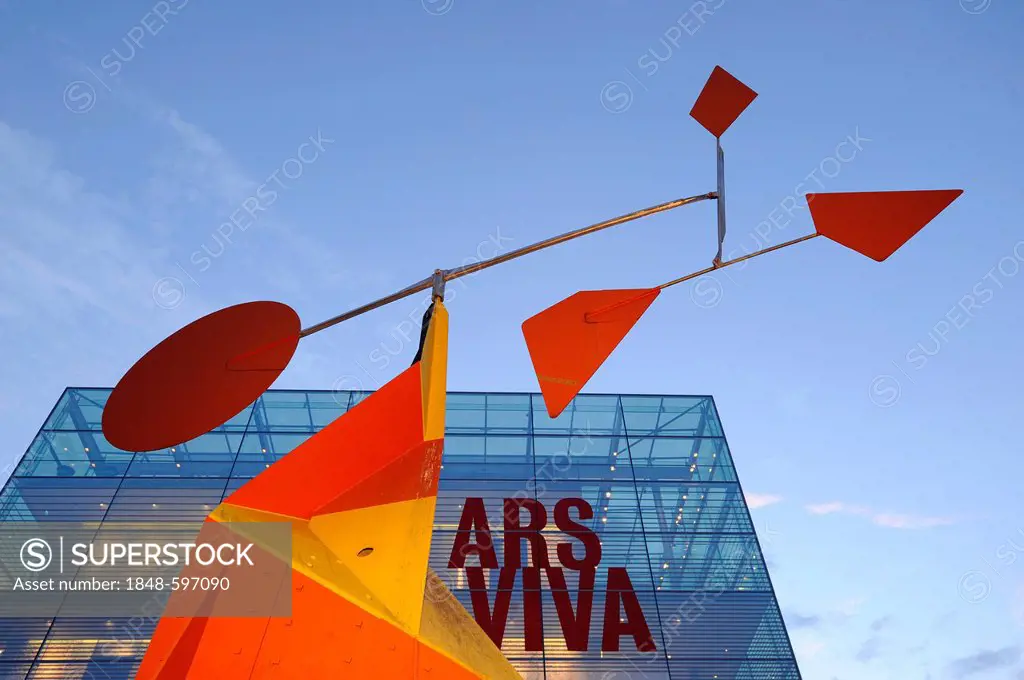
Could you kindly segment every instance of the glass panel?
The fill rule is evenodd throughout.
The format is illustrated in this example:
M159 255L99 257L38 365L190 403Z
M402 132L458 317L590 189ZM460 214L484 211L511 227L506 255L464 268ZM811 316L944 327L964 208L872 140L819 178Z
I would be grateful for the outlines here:
M626 427L630 436L659 435L721 436L722 432L712 401L709 397L655 396L622 396L622 406Z
M67 410L68 405L71 398L71 390L69 389L61 395L53 409L44 422L42 429L74 429L73 424L66 425L70 420Z
M531 402L529 395L519 394L486 395L486 433L491 434L508 434L527 433L529 429Z
M446 402L446 431L450 433L483 433L486 426L486 408L485 403L486 395L482 394L459 393L457 394L448 394Z
M201 522L220 501L227 480L179 479L137 479L125 478L117 492L105 517L105 521L163 522Z
M42 645L51 623L50 619L24 618L18 619L0 618L0 643L3 649L3 663L13 662L32 661Z
M459 435L448 435L445 439L442 473L446 479L521 479L524 483L533 476L533 458L529 450L529 440L525 437L486 437Z
M572 403L555 419L549 417L542 396L534 394L532 398L532 421L534 433L542 434L570 434L572 426Z
M714 533L719 534L738 533L751 534L753 529L741 498L738 485L733 483L717 484L692 484L646 483L640 487L640 503L644 525L647 532L680 533Z
M573 434L584 436L591 435L599 435L618 434L622 432L622 422L620 416L617 396L603 396L579 395L567 410L571 412L571 430Z
M249 405L240 412L227 421L223 426L214 429L217 431L238 432L244 431L248 426L252 414L253 406Z
M110 395L110 390L102 389L77 389L72 391L68 407L75 429L81 429L100 430L103 407Z
M629 453L639 479L668 480L672 479L710 481L735 481L736 477L729 451L722 438L689 438L648 436L637 439L631 438L629 442Z
M76 522L81 521L98 521L103 519L121 480L90 477L80 478L12 478L0 497L0 518L7 520Z
M590 480L601 479L632 483L632 471L629 464L629 458L625 448L625 439L617 437L598 437L594 436L582 437L536 436L534 441L538 479L561 480Z
M302 392L267 392L261 397L256 406L251 427L257 431L267 432L274 431L311 431L313 427L310 410L307 404L306 394Z
M314 428L321 428L331 423L346 412L352 399L352 393L348 391L336 391L332 392L315 392L309 393L309 403L310 415Z

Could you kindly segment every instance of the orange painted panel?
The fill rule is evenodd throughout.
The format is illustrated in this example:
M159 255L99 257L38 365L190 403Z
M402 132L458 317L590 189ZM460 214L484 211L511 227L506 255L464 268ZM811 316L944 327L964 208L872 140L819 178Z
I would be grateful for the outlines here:
M157 680L173 680L186 677L195 660L199 648L209 619L205 617L189 618L185 629L163 664L159 672L156 676Z
M950 190L827 193L807 194L807 200L816 231L834 241L879 262L885 260L908 241L964 192L958 189Z
M423 440L423 422L420 368L418 364L408 369L225 499L226 503L303 519L307 519L370 476L379 472Z
M137 680L192 680L210 678L221 680L243 680L249 677L267 627L268 618L172 618L164 617L159 623L145 657L136 676ZM179 638L174 634L181 628L185 632Z
M632 289L579 292L532 317L523 323L523 332L549 415L556 418L580 391L657 297L661 289Z
M469 670L442 654L421 642L417 641L418 649L416 668L416 675L408 676L417 680L479 680L482 676Z
M164 680L175 672L173 670L187 669L201 638L207 619L170 619L165 617L161 619L146 650L135 676L136 680Z
M363 610L304 576L296 574L292 593L293 613L292 619L272 619L252 673L252 680L304 678L392 678L396 679L413 678L416 642L410 635Z
M136 680L162 680L162 669L167 666L179 644L184 644L187 649L190 644L190 638L196 634L195 628L190 626L192 618L165 618L160 619L148 646L146 654L136 674ZM186 632L190 634L187 638Z
M716 66L691 110L690 115L716 137L720 137L753 101L757 97L757 93L719 66Z
M419 444L377 472L360 482L326 505L316 510L315 515L327 514L428 497L436 496L443 448L443 439Z
M212 617L208 620L202 641L195 653L192 664L188 668L188 675L170 675L159 680L185 679L190 680L240 680L247 679L253 668L268 626L268 618L238 618Z

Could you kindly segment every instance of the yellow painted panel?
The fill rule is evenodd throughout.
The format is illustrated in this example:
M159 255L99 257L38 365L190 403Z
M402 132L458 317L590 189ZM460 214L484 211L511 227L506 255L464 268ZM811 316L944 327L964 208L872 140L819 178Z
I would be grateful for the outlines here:
M309 521L310 529L374 596L377 601L391 613L399 626L414 635L419 631L426 574L429 557L436 497L429 497L316 516Z
M435 303L420 363L423 404L424 440L443 439L444 435L449 316L443 302L438 299Z
M311 528L304 520L292 520L292 553L290 557L292 568L374 615L396 625L400 623L399 615L390 609L384 597L374 592L369 584L364 583L342 556L336 553ZM244 522L276 522L289 520L283 516L224 503L217 507L211 515L213 519L223 522L237 522L236 529L244 535Z
M419 637L427 645L488 680L523 680L519 674L461 604L447 588L443 581L432 571L428 570L423 607L422 622Z

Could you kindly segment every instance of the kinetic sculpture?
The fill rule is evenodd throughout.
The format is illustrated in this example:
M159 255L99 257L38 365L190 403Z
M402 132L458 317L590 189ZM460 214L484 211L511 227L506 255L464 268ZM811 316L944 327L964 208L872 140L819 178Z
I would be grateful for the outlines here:
M163 680L257 678L519 678L517 672L427 565L444 436L448 318L443 302L446 282L588 234L704 200L718 200L718 251L709 267L650 288L578 292L527 320L522 329L548 412L555 418L565 409L664 289L754 257L823 236L877 261L885 260L958 197L962 190L808 194L815 232L730 261L721 260L726 230L724 153L719 139L758 95L720 67L715 68L690 113L716 139L717 191L674 200L578 229L471 265L440 271L402 290L302 330L295 310L277 302L252 302L226 308L189 324L146 353L120 380L105 406L102 427L109 442L126 451L149 451L180 445L221 425L257 399L285 369L302 338L429 288L434 302L425 316L420 351L411 367L238 490L212 512L207 522L289 522L292 526L292 618L164 617L158 626L137 677Z

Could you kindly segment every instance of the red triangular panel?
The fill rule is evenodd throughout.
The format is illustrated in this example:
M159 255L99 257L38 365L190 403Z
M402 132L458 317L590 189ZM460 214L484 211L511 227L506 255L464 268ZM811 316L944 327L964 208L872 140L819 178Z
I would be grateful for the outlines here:
M757 93L719 66L716 66L691 110L690 115L716 137L720 137L753 101L757 97Z
M661 291L657 288L651 289L631 289L579 292L523 322L523 331L548 412L551 417L557 417L580 391L648 308Z
M816 231L830 239L879 262L885 260L908 241L964 192L958 189L950 190L827 193L807 194L807 200Z

